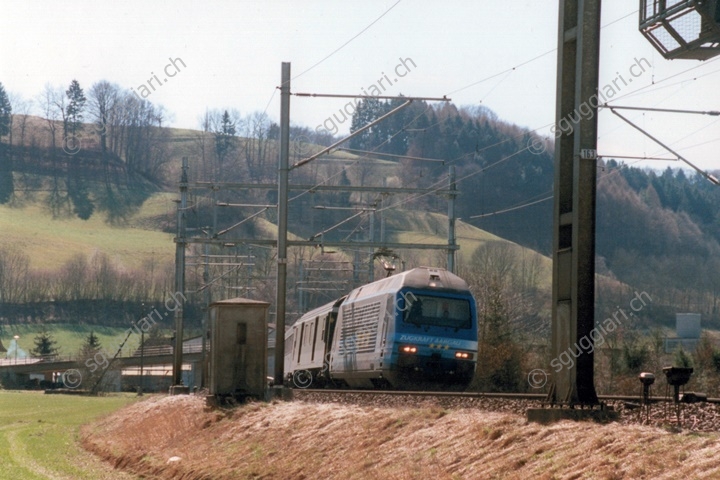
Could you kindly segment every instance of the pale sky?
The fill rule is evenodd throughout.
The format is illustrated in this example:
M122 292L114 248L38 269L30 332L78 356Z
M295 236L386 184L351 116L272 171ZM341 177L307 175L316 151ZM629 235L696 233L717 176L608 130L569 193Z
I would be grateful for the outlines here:
M450 97L456 105L486 105L502 119L548 135L554 121L558 1L541 0L506 2L475 1L369 0L364 2L316 1L64 1L60 2L0 0L0 80L8 91L30 99L40 93L46 83L66 87L75 78L86 91L101 78L142 93L151 79L148 100L168 110L172 127L198 128L198 119L206 109L237 109L242 115L266 109L271 119L278 121L281 62L292 62L292 92L357 94L368 91L387 75L385 95ZM638 31L637 1L604 0L600 86L610 85L618 73L625 76L636 60L645 60L645 72L623 87L612 104L693 110L720 110L720 61L664 60ZM702 168L719 169L720 121L718 117L656 113L627 112L628 116ZM659 155L664 151L604 110L600 114L600 155ZM291 123L316 128L348 101L291 98ZM635 166L664 166L658 162L628 160ZM409 71L395 68L403 59ZM340 128L346 133L349 121Z

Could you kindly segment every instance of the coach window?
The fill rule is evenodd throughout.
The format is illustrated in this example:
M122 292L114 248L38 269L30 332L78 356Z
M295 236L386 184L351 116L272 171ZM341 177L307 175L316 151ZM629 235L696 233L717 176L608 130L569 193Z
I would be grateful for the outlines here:
M316 317L315 321L314 330L311 353L311 361L314 361L314 356L316 345L318 329L318 326L320 322L320 318Z
M302 349L303 342L305 330L305 324L303 323L301 327L300 338L298 344L298 352L297 362L300 362L301 353Z

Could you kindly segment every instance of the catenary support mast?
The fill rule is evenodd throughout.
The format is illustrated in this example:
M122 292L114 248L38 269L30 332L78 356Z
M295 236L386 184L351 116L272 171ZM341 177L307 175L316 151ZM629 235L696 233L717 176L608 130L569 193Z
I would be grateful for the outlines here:
M552 337L552 357L556 358L564 352L577 352L579 341L584 337L592 341L591 332L594 327L596 165L597 155L597 119L601 0L561 0L559 15L556 127L562 119L573 121L573 130L557 138L555 146L555 177L553 259ZM599 404L594 384L594 356L590 348L578 355L573 366L553 373L553 380L549 396L550 404L589 405ZM577 115L582 104L592 112L588 115Z
M274 376L274 382L276 386L283 386L284 364L284 355L286 296L287 262L287 234L288 200L289 145L290 111L290 80L291 64L283 61L281 69L281 106L280 129L280 147L278 177L278 221L277 254L276 307L276 334Z

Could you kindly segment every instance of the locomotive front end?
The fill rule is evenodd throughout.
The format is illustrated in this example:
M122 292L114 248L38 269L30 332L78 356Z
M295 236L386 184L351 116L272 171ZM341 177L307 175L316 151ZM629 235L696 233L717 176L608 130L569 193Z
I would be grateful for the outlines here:
M386 377L391 384L400 388L417 388L421 386L429 389L454 387L462 390L472 381L477 361L477 335L476 306L473 298L469 293L442 291L407 289L398 293L396 300L394 328L391 346L388 350L389 356L389 368Z

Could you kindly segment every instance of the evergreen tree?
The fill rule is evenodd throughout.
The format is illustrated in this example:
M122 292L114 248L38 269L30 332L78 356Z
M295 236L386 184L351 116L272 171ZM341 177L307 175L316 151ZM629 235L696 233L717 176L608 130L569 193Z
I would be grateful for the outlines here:
M82 89L77 80L72 80L71 84L66 92L69 102L66 108L67 130L66 135L69 134L75 136L78 130L81 128L85 106L87 100Z
M14 194L14 187L12 170L12 160L9 147L0 142L0 204L8 203ZM11 116L12 108L7 94L1 82L0 84L0 138L9 134L11 130Z
M66 182L69 199L72 201L73 209L73 213L79 218L83 220L89 219L92 215L95 209L95 205L90 197L90 191L88 185L82 177L78 165L72 165L69 170Z
M11 116L12 108L10 103L9 98L1 82L0 85L0 137L10 134Z
M686 353L682 347L682 344L680 344L679 348L675 351L674 356L673 366L680 368L692 368L693 364L692 357Z
M77 137L82 128L83 115L87 100L81 87L77 80L73 80L65 93L69 101L65 111L64 120L65 136L68 147L74 148L79 146ZM68 170L66 182L69 199L73 202L73 211L80 219L87 220L92 216L95 206L90 198L88 187L82 176L82 172L77 164L73 163Z
M223 159L232 147L232 142L231 138L236 134L236 128L235 124L231 119L227 110L225 110L222 116L219 128L215 130L216 144L216 151L218 158Z
M233 122L227 110L225 110L220 121L220 125L216 128L214 133L215 137L215 143L216 155L218 163L218 179L222 178L223 173L222 168L228 156L234 148L233 138L236 133L236 127L235 122Z
M359 102L353 115L350 132L353 133L381 116L388 111L385 107L385 104L375 98L366 98ZM355 137L350 140L350 148L362 150L370 150L380 143L377 139L378 135L379 126L374 126Z
M84 342L82 348L85 351L98 351L101 347L98 337L93 333L95 332L91 330Z
M100 342L94 331L90 332L83 342L77 357L77 368L81 373L82 382L83 388L93 388L101 379L105 370L109 365L109 360L106 355L102 350ZM98 385L98 388L102 389L103 385Z
M57 355L59 349L54 345L58 344L51 334L44 328L34 339L35 346L31 352L34 356L39 357Z

